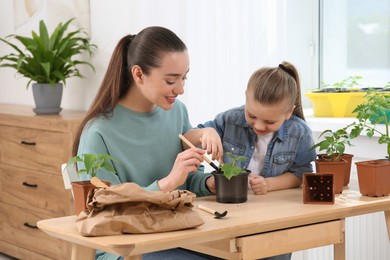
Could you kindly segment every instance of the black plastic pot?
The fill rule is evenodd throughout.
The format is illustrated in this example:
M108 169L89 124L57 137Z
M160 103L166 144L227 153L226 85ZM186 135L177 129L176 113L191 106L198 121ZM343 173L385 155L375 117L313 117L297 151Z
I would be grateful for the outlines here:
M246 171L236 176L233 176L230 180L225 177L222 172L216 172L218 171L211 172L215 179L216 190L216 194L217 202L222 203L241 203L247 201L248 187L248 176L251 171L247 170Z

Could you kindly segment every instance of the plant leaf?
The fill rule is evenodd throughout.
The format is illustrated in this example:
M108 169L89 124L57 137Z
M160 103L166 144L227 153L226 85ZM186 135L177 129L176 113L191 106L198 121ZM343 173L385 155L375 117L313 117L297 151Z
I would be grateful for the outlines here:
M41 20L39 24L39 35L33 30L30 37L26 37L15 35L10 35L5 38L0 40L12 48L17 53L11 53L0 58L0 67L10 67L15 69L17 73L29 79L26 87L28 87L32 81L39 83L49 83L53 85L62 81L66 86L66 79L72 77L86 78L79 72L79 66L87 66L95 73L95 67L89 62L77 59L77 55L86 53L91 57L98 46L89 42L88 35L85 31L81 29L66 33L68 26L74 19L71 19L63 24L59 23L51 35L49 35L45 23ZM25 50L19 49L19 47L12 43L13 40L19 42L24 46Z

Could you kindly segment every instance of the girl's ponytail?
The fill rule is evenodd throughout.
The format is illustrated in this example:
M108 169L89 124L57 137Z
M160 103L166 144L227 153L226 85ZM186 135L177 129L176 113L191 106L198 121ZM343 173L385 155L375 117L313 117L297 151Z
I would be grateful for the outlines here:
M300 117L301 119L305 120L304 116L302 103L301 98L301 93L300 80L298 72L294 65L288 62L284 61L278 66L282 69L285 68L285 72L287 72L290 76L294 78L296 83L296 92L295 107L293 114L296 116Z

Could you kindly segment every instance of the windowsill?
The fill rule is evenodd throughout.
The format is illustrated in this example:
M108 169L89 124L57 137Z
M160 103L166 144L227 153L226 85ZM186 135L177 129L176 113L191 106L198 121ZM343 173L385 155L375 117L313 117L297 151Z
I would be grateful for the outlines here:
M342 128L358 120L354 117L315 117L313 111L313 109L307 108L309 109L304 109L304 113L306 121L308 125L314 133L315 132L321 132L327 129L329 129L334 131ZM385 125L380 124L375 127L379 131L384 133L385 131ZM374 136L378 137L380 135L376 133L375 132ZM366 136L365 131L363 131L362 135Z

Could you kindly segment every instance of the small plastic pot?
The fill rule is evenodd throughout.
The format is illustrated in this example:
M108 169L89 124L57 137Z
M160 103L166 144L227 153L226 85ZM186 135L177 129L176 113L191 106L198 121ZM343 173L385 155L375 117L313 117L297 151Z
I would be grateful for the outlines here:
M242 203L247 201L248 189L248 177L251 172L250 170L245 170L247 171L235 176L233 176L230 180L226 178L222 172L218 171L211 172L215 179L216 191L216 196L217 202L222 203Z

